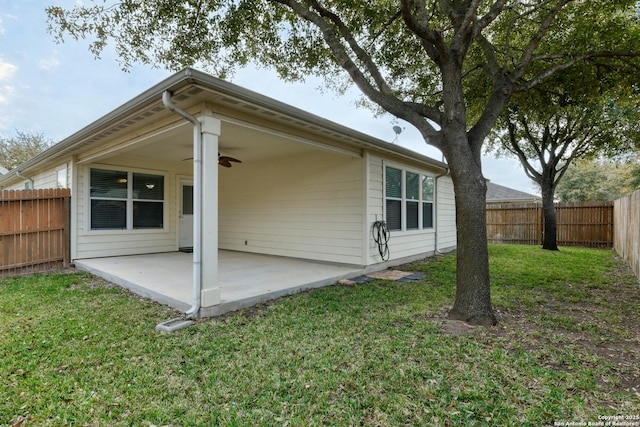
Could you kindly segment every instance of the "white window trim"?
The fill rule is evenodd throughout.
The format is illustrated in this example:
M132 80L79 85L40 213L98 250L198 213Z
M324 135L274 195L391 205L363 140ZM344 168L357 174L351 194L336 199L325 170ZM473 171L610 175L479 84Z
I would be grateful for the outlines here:
M69 187L68 182L68 169L66 164L65 164L56 169L56 188L67 188ZM60 180L60 173L64 173L64 181L63 185L61 185Z
M393 232L409 233L424 232L435 232L436 226L436 221L435 214L436 210L435 189L434 190L434 200L423 200L422 181L423 176L434 178L434 188L437 183L434 174L421 170L390 162L383 162L383 168L382 172L383 182L383 212L386 217L386 206L387 200L397 200L401 201L401 207L402 211L401 220L401 230L389 230ZM389 167L402 171L402 179L401 198L391 197L387 197L386 191L387 177L386 170ZM418 174L419 180L419 200L408 199L406 193L406 176L407 172ZM407 202L418 202L418 228L407 229ZM423 205L426 201L432 203L433 226L427 228L423 227Z
M151 234L166 233L169 228L168 223L169 219L167 215L168 211L168 174L165 172L146 169L114 166L110 165L93 164L86 167L85 191L86 193L86 213L85 234L97 235L104 234ZM133 173L138 173L158 175L163 177L164 181L163 220L163 228L151 228L133 229L133 209L132 186L127 186L126 210L127 208L126 229L91 229L91 169L99 169L115 171L126 172L128 181L132 183Z

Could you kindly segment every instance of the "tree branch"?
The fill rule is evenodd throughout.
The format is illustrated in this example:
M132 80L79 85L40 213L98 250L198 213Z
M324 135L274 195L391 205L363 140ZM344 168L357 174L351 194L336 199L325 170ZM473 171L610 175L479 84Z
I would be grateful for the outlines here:
M515 124L510 120L512 119L507 118L509 136L509 140L511 148L509 150L518 157L525 170L525 173L528 177L536 182L540 183L541 178L541 174L528 162L528 157L521 148L518 143Z
M488 13L486 14L477 21L473 28L473 32L472 37L474 40L478 38L483 30L495 20L503 11L508 0L497 0L493 5Z
M380 92L386 95L391 95L392 91L381 74L377 66L373 61L370 55L363 49L362 49L353 36L351 32L344 23L337 15L325 8L316 0L311 0L312 7L318 12L319 16L328 18L338 29L341 36L347 43L358 59L364 66L372 77L378 87ZM316 24L325 32L333 32L328 25L325 25L325 20L317 20Z
M573 0L560 0L545 18L538 29L536 33L525 48L518 62L518 65L514 73L514 80L518 79L525 73L532 61L533 54L539 45L544 36L546 35L556 17L565 6Z
M440 33L432 29L429 25L429 19L423 0L401 0L401 10L403 19L408 29L412 31L421 41L423 48L427 54L436 64L440 64L443 58L448 56L446 45Z
M442 123L442 112L438 109L436 107L432 107L424 104L419 103L405 102L405 105L411 108L420 115L437 123Z
M477 9L482 1L479 0L470 0L468 3L461 5L465 11L461 20L458 19L459 14L458 10L451 18L455 26L455 33L450 45L451 50L456 52L463 57L465 56L472 41L474 32L473 25L475 21Z
M511 85L505 83L495 88L492 94L480 117L475 124L468 132L469 141L474 145L482 145L482 144L491 131L497 119L510 98L512 91Z
M382 29L375 34L370 38L370 44L371 44L377 40L379 36L383 34L387 28L389 28L396 20L402 16L402 11L400 10L397 12L384 24Z
M372 59L358 44L347 27L337 16L320 5L317 0L311 0L313 11L295 0L270 0L289 8L294 13L317 27L320 31L327 45L337 60L338 64L348 73L352 80L367 97L390 113L411 123L417 128L425 139L434 142L440 141L440 134L415 108L415 104L403 102L395 96ZM351 57L342 43L340 37L344 40L377 85L376 89L367 77ZM334 29L325 19L329 20L339 31L340 36L336 33ZM430 116L435 112L425 107L420 111L430 111Z
M538 85L560 71L567 69L579 62L597 58L636 58L640 57L640 52L624 52L602 51L595 51L576 56L568 54L542 55L534 57L535 61L547 60L552 59L569 58L568 60L547 69L533 78L516 85L514 89L515 92L521 92L526 91Z

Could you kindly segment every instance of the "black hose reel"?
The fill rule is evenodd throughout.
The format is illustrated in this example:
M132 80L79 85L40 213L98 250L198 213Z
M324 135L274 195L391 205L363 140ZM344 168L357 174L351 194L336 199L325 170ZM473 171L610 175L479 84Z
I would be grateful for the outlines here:
M387 225L385 221L381 220L379 221L375 221L372 226L372 235L375 243L377 244L380 256L381 256L383 261L388 261L390 253L389 252L388 242L390 238L390 232Z

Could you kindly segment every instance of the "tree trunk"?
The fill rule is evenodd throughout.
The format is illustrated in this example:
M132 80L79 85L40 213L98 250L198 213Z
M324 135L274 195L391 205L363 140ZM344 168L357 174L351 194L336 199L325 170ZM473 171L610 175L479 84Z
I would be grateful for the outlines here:
M482 173L481 160L482 141L472 141L467 131L466 109L462 84L462 60L460 56L453 55L441 64L441 72L443 80L443 119L441 123L442 139L440 146L448 161L454 186L456 213L456 230L457 248L456 271L456 295L454 304L448 315L450 319L461 320L474 325L493 325L497 323L491 302L489 266L486 223L486 181Z
M547 180L543 180L541 184L544 222L543 235L543 249L558 251L557 238L557 227L556 212L554 203L555 189L552 181Z
M491 302L489 266L486 224L486 181L483 176L479 162L475 161L469 150L458 150L455 156L449 156L455 192L457 240L457 282L455 303L449 314L449 319L462 320L471 324L490 326L497 323ZM467 151L468 155L462 155L461 151Z

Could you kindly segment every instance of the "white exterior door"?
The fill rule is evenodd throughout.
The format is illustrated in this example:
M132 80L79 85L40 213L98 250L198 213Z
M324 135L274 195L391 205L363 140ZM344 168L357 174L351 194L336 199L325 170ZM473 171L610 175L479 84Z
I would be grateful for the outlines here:
M179 248L193 248L193 181L181 180L179 223Z

